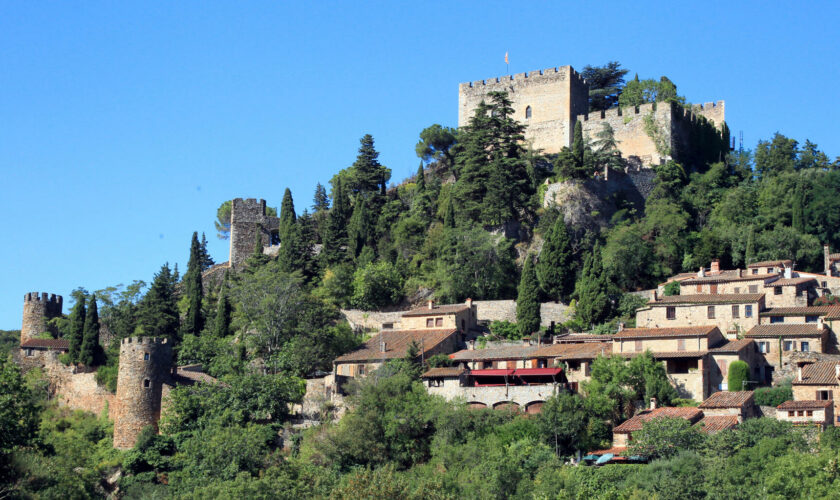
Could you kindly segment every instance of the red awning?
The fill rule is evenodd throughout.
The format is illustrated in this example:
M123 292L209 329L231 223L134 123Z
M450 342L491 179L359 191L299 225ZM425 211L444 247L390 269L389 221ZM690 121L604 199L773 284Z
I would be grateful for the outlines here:
M515 370L511 369L481 369L477 370L473 370L469 373L474 376L508 376L513 375Z
M514 375L519 376L556 376L562 372L562 368L532 368L528 369L517 369L514 371Z

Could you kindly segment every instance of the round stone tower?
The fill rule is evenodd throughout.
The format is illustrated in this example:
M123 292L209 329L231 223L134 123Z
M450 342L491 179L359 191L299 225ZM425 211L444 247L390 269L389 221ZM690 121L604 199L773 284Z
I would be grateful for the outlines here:
M23 319L21 331L21 343L37 337L41 334L49 330L47 326L47 321L62 314L63 297L52 294L35 292L31 292L24 295L23 315Z
M130 337L122 340L120 348L119 363L114 419L114 448L128 449L133 447L139 434L143 428L150 425L156 428L160 417L162 390L164 384L169 381L173 357L172 346L165 338L141 337Z

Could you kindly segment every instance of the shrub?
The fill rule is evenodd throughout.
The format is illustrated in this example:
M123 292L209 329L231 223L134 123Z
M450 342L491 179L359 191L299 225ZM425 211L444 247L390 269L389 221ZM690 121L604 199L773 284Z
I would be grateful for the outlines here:
M105 387L109 392L115 393L116 391L118 368L118 364L113 364L111 365L102 365L97 368L95 379L98 384Z
M508 321L503 321L495 320L490 323L489 328L491 332L494 336L502 339L515 340L523 338L519 332L516 324Z
M756 405L765 406L777 406L786 401L793 399L792 388L790 382L786 380L786 382L774 387L759 388L754 393L754 400Z
M738 391L743 390L744 382L749 381L750 369L747 363L739 360L732 363L729 368L728 377L728 389L731 391Z
M680 295L681 286L679 281L673 281L669 283L664 287L664 296L671 296Z

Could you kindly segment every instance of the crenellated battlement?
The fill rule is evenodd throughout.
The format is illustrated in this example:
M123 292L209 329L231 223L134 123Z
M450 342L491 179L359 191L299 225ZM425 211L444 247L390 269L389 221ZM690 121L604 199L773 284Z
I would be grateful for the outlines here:
M473 88L483 88L489 86L508 86L519 83L529 83L554 82L568 78L575 81L580 84L587 84L584 78L570 66L555 67L508 75L470 82L465 82L458 85L461 91Z
M30 292L24 295L24 303L38 302L42 303L55 305L61 307L63 303L63 297L60 295L36 292Z
M646 115L656 111L656 103L646 103L639 106L620 108L611 108L606 110L594 111L587 114L582 114L577 116L577 120L588 122L586 121L608 120L620 117L634 117L641 115Z
M127 337L121 340L121 344L126 345L126 344L147 345L153 345L157 344L162 345L169 343L168 339L163 337Z

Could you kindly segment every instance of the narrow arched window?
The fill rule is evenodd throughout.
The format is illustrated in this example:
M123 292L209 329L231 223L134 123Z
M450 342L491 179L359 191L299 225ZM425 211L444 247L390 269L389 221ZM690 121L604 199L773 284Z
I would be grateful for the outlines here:
M526 119L530 119L532 115L532 108L529 106L527 106L525 112L525 117Z

